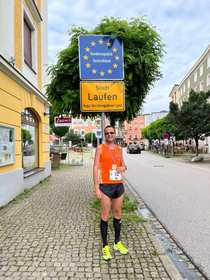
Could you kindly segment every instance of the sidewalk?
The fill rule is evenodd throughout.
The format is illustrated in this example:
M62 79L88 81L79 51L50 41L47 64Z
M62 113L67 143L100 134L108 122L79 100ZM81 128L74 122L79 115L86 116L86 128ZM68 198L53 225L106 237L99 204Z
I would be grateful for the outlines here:
M124 214L122 218L122 224L121 239L125 247L129 248L129 254L124 256L112 249L114 241L114 229L111 221L109 221L108 238L112 256L112 260L108 262L103 260L101 251L102 247L100 228L100 213L91 207L91 202L94 198L92 171L93 161L89 155L84 158L84 166L71 166L52 171L52 176L43 183L32 189L28 197L20 200L15 204L10 204L0 211L0 279L26 280L45 280L52 279L56 280L79 279L99 279L103 280L114 279L143 279L147 280L154 279L165 279L178 280L182 278L166 255L160 243L155 236L150 226L147 222L140 223L137 218ZM133 195L128 184L125 184L126 192L132 200L136 199ZM137 215L141 216L138 210Z

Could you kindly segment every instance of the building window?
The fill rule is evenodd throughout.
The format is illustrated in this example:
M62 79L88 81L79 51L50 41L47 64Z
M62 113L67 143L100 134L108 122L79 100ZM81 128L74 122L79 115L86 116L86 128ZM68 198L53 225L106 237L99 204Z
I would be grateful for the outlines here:
M81 136L84 136L86 134L85 131L86 130L81 130Z
M135 123L137 123L137 120L135 120Z
M204 75L203 74L203 63L200 68L200 76Z
M194 74L194 82L197 82L197 70Z
M132 135L129 135L129 139L132 139Z
M207 77L207 87L210 86L210 73Z
M133 129L131 128L133 127L129 126L129 130Z
M136 131L138 129L136 125L135 128Z
M35 115L31 110L26 108L22 111L21 116L21 134L22 154L22 167L24 170L24 172L31 170L38 167L38 140L39 142L38 135L38 121Z
M88 126L89 124L89 119L86 119L86 121L84 123L85 126Z
M141 128L142 130L143 126L142 124L140 128Z
M83 126L84 122L82 119L79 119L79 126Z
M74 130L74 134L79 135L79 134L78 130Z
M185 92L185 83L183 87L183 92Z
M194 89L195 92L197 92L197 85Z
M135 135L135 139L139 138L137 137L139 136Z
M77 126L77 119L73 119L73 126Z
M143 120L141 120L140 123L143 123Z
M203 81L201 81L200 84L200 91L203 91Z
M31 29L26 20L24 18L24 60L31 68L32 66L32 37L31 33L32 33Z
M207 59L207 69L210 68L210 55Z
M188 90L190 87L190 80L188 80Z

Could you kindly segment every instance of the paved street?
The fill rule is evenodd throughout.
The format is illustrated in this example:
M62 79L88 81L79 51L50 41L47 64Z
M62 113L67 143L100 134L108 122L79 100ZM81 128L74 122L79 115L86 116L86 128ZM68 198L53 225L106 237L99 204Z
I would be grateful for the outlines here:
M84 158L84 166L71 166L52 171L52 176L44 182L33 188L27 197L7 206L0 210L0 280L6 279L25 280L39 280L58 279L62 280L73 279L147 279L165 279L177 280L182 279L167 256L148 223L139 221L137 216L123 215L122 222L122 231L121 235L123 244L128 248L130 253L125 256L113 251L112 246L114 239L114 232L111 219L109 223L108 239L111 247L112 260L108 263L102 259L101 248L101 238L99 226L100 218L100 212L92 208L91 203L94 198L92 174L93 159L90 159L90 154ZM132 200L138 199L127 184L126 191Z
M165 158L159 155L144 151L141 155L135 154L132 155L124 153L125 161L128 168L126 174L126 178L135 189L150 210L164 226L176 242L199 267L210 280L210 257L208 244L210 244L210 219L209 221L210 205L209 201L210 193L210 171L208 162L206 157L206 162L202 163L192 163L187 159L180 159Z

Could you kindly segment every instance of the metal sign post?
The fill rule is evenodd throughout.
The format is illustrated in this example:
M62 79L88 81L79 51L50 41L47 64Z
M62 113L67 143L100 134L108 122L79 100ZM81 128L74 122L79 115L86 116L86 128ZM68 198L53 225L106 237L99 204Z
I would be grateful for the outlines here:
M172 135L172 156L174 156L174 134L176 134L171 132L170 134Z
M91 129L91 147L92 145L91 150L91 157L92 159L92 155L93 145L93 131Z
M101 126L102 140L103 145L106 141L105 138L104 130L105 128L105 114L106 113L102 112L101 117Z
M166 133L164 133L163 136L166 147L166 154L165 158L170 158L168 154L168 139L169 135Z

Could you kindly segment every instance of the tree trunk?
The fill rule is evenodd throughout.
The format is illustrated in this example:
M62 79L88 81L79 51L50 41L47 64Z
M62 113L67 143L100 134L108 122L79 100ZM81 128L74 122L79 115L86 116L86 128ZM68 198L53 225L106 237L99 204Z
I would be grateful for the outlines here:
M115 127L115 119L111 117L110 118L110 122L111 126Z
M197 138L195 139L196 145L196 156L198 156L198 139Z
M62 150L62 144L61 137L59 138L60 146L60 153Z

